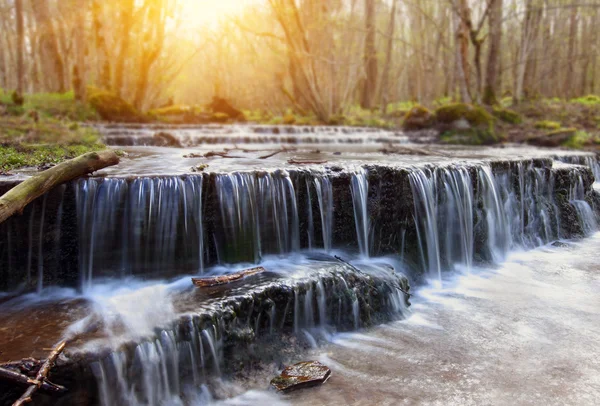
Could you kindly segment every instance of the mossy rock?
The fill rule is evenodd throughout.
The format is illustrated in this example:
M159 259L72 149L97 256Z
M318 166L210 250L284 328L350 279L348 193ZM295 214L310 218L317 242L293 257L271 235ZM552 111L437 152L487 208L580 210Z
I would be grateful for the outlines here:
M450 125L461 120L465 120L473 127L489 127L493 125L495 120L493 116L482 107L470 104L460 103L454 103L439 107L435 112L436 119L439 124Z
M573 148L580 148L581 146L579 141L575 139L577 132L577 128L560 128L543 134L539 134L528 138L526 143L534 145L548 147L552 147L567 146Z
M561 124L559 122L548 120L543 120L535 123L534 127L538 129L549 130L558 130L561 128Z
M284 115L283 120L283 124L290 125L295 124L296 122L296 118L294 114L288 113Z
M431 128L435 125L435 116L430 110L425 107L421 105L416 105L407 112L404 118L403 129L409 131L413 131Z
M586 96L571 100L572 103L575 103L587 105L600 105L600 96L596 95L588 95Z
M89 98L89 103L98 113L103 120L118 122L144 122L148 120L136 109L129 103L114 93L107 91L100 90L91 94Z
M441 141L450 144L475 145L490 145L506 141L506 137L504 135L497 132L492 128L471 128L469 129L453 129L444 131L440 137Z
M492 114L497 118L504 122L511 124L521 124L523 120L521 115L515 111L510 109L494 107Z
M154 109L149 112L151 114L157 116L172 116L183 115L188 114L193 112L192 106L182 105L173 105L170 106Z

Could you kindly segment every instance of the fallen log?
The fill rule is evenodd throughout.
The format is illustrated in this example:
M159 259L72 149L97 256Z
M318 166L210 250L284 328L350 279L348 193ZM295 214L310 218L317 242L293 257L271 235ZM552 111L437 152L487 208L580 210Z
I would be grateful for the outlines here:
M46 380L48 374L50 370L53 366L55 362L58 357L62 352L66 346L68 342L67 340L63 340L58 344L50 354L38 372L36 376L35 380L31 381L31 385L29 387L25 392L12 406L21 406L32 401L32 396L37 390L41 388Z
M35 384L34 380L23 374L13 370L2 367L0 367L0 378L14 383L19 385L28 386ZM51 393L58 394L66 392L68 390L63 386L55 384L48 381L43 381L39 389Z
M257 267L248 269L228 275L217 276L204 278L192 278L193 284L199 288L210 287L226 284L243 279L245 277L261 273L266 271L266 269L262 267Z
M119 163L119 159L113 150L104 150L106 151L91 152L66 161L38 174L31 177L15 187L0 197L0 224L17 213L22 213L23 209L31 202L60 184L70 181L79 177Z

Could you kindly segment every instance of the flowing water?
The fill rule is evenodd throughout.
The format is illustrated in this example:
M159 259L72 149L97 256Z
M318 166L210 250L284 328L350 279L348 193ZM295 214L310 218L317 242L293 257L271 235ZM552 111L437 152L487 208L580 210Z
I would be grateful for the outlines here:
M325 165L293 166L278 161L266 164L247 158L234 158L229 169L221 162L204 174L189 174L175 164L172 172L157 175L123 176L117 173L83 179L65 186L35 202L22 219L0 226L0 261L9 272L3 271L0 321L6 326L0 336L5 357L44 356L44 350L63 337L82 336L67 354L67 360L85 359L97 392L87 394L89 402L105 405L298 404L479 404L588 403L599 396L595 351L597 288L594 253L600 246L598 230L599 195L591 187L599 166L594 156L576 154L558 157L551 152L531 158L402 159L402 163L378 153L364 161L358 152L347 152L351 156ZM283 362L316 357L333 369L333 378L321 388L283 397L263 390ZM208 290L193 289L188 278L193 275L224 275L260 264L268 272L227 286ZM368 143L394 134L350 133L345 141L331 139L331 143ZM203 135L183 129L176 135L190 146L210 142ZM218 140L249 137L263 143L261 131L242 135L223 132ZM314 142L311 133L290 132L297 144ZM153 136L142 131L130 139L141 145ZM409 281L416 294L409 309L405 294ZM126 164L136 174L147 155ZM552 241L584 237L588 238L554 247ZM45 320L50 316L56 323L27 323L23 320Z

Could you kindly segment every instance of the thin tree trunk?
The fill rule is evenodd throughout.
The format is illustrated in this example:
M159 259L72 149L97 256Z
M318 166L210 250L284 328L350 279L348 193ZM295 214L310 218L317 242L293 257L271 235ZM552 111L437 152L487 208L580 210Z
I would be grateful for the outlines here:
M19 96L23 96L24 90L24 54L25 50L24 41L24 25L23 4L23 0L15 0L16 24L17 37L16 64L16 68L17 82L16 91Z
M386 113L389 100L389 92L388 85L391 66L393 49L393 40L395 29L395 20L397 9L397 0L392 0L392 6L390 20L388 27L387 34L386 57L380 85L381 106L380 106L382 114Z
M486 82L483 94L483 103L490 105L496 104L498 100L497 96L498 82L499 65L501 53L502 33L502 20L503 0L492 0L490 7L489 19L490 43L487 66L486 78Z
M571 9L569 28L569 32L568 51L566 63L566 74L563 95L568 98L573 97L574 93L573 87L574 81L574 69L576 49L576 40L578 28L578 8L574 5Z
M47 1L31 0L32 9L37 21L38 29L42 31L40 42L40 46L42 51L42 62L45 67L47 77L49 78L48 82L49 90L64 93L66 89L64 69L64 62L59 50L57 37L48 6Z
M76 100L83 102L87 102L87 90L86 43L85 19L88 8L88 0L75 0L75 26L74 30L75 36L75 64L73 68L73 87Z
M96 52L96 82L97 86L103 89L111 89L111 71L110 60L105 37L103 21L103 0L93 0L92 11L94 37Z
M373 106L375 96L377 89L378 69L376 43L375 0L365 0L365 20L366 32L364 57L365 61L365 78L361 102L361 106L366 109L371 109Z
M113 89L118 95L122 95L123 91L125 64L129 52L130 38L130 32L132 28L134 8L134 0L124 0L120 2L121 11L120 26L120 47L115 66L114 77L114 84Z

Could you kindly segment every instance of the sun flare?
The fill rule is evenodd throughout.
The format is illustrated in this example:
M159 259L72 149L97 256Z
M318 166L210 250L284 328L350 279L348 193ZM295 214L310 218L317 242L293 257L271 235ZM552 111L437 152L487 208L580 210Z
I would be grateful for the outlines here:
M249 4L256 1L250 0L180 0L182 4L183 15L187 22L198 25L214 23L225 17L233 15L241 11Z

